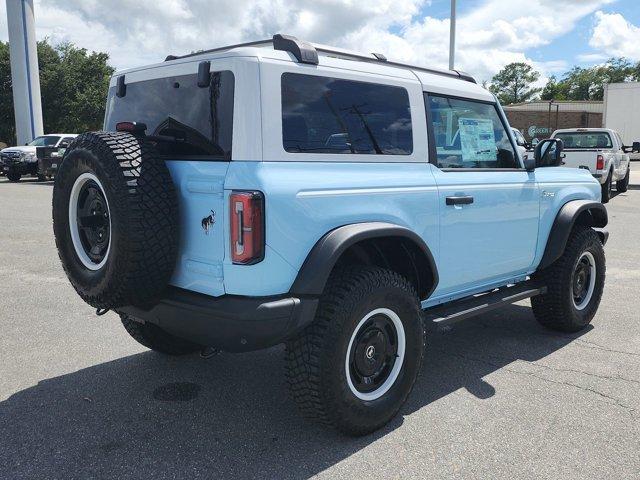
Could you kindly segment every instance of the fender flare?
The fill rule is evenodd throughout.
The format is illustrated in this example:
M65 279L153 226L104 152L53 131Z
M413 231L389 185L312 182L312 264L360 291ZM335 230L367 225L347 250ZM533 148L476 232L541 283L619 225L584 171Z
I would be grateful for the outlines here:
M568 202L562 206L557 215L552 226L546 245L544 253L539 265L537 269L542 269L549 266L563 254L570 234L577 221L586 226L601 228L606 226L608 222L608 216L606 208L602 203L589 200L574 200ZM603 243L606 242L607 236L605 232L601 236Z
M350 247L362 241L376 238L391 237L399 237L407 239L414 243L419 249L431 270L430 275L431 286L426 294L426 298L435 290L439 279L435 260L429 248L421 237L411 230L401 226L384 222L369 222L344 225L334 229L324 235L312 248L301 268L290 290L291 294L317 296L321 295L331 272L342 254Z

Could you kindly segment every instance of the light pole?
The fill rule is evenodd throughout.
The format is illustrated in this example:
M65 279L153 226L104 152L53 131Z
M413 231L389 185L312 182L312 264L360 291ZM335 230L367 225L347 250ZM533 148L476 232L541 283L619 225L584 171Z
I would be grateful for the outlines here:
M455 38L456 16L456 0L451 0L450 30L450 38L449 61L449 69L454 71L455 43Z
M33 0L6 0L10 51L10 57L17 144L22 145L32 140L43 133L42 113L36 38L35 33Z

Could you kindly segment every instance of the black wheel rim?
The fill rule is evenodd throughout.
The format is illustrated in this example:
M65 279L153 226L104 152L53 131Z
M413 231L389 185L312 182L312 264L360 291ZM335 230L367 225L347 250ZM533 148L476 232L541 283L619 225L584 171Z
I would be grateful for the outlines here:
M98 184L93 180L88 180L81 187L77 202L77 213L76 220L81 244L83 249L91 261L95 263L99 263L104 259L108 249L110 238L110 224L108 204L102 191Z
M356 390L362 393L367 393L377 390L388 378L398 357L398 343L397 334L392 321L387 316L380 314L372 317L360 328L354 340L349 353L349 373L352 383Z
M579 260L574 271L572 279L572 289L574 304L577 306L582 306L585 301L590 294L591 277L593 273L592 270L592 266L587 256L582 256Z

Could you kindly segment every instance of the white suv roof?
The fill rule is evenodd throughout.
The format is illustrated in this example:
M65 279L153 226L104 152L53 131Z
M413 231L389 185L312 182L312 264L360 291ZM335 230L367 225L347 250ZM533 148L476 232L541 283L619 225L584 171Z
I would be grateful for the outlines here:
M424 67L389 61L380 53L360 53L349 50L300 41L294 37L278 34L269 39L222 47L180 56L169 55L164 62L120 71L115 73L110 82L110 87L116 84L117 78L126 74L152 69L167 68L167 72L172 69L167 67L190 63L234 57L256 58L260 61L293 62L329 66L345 69L363 71L386 76L419 79L423 84L436 85L445 88L472 94L475 98L485 98L493 101L493 95L476 83L475 79L464 72Z

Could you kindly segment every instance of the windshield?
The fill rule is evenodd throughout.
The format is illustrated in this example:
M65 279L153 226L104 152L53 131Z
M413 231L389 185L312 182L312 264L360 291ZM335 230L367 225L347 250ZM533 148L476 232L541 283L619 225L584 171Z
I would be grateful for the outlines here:
M36 137L33 141L28 144L30 146L54 146L59 141L60 137L58 136L39 136L41 137Z
M564 149L584 149L607 148L612 148L612 142L608 132L568 132L566 133L559 133L554 137L561 139L564 143Z

